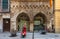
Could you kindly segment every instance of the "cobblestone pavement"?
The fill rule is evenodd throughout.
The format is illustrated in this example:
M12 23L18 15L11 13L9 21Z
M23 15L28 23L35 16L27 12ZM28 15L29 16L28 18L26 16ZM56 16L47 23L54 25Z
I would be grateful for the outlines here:
M7 32L3 32L5 33L0 33L0 39L32 39L33 33L30 33L28 32L25 38L21 38L21 34L19 33L18 32L16 37L10 37L11 34ZM60 39L60 34L52 33L48 33L44 35L43 35L39 33L34 33L34 39Z

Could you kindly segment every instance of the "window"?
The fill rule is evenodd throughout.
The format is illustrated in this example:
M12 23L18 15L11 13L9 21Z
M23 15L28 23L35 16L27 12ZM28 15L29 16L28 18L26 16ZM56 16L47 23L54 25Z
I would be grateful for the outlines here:
M9 0L0 0L0 12L9 12Z
M8 0L3 0L2 3L2 8L4 9L8 9Z

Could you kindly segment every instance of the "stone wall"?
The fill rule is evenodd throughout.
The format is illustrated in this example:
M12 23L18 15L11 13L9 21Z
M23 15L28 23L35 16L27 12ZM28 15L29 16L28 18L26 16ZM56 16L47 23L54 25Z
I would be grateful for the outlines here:
M17 30L17 22L16 24L17 19L16 21L18 15L24 12L25 13L29 16L30 22L30 30L33 31L33 24L34 16L39 13L41 13L45 15L47 19L47 23L46 24L47 26L51 26L51 21L52 23L51 19L52 20L51 18L53 18L53 8L54 7L50 8L49 2L23 2L16 0L11 0L10 3L10 11L12 12L6 13L2 13L2 16L1 14L0 19L1 17L0 22L2 22L1 26L3 27L3 18L10 18L11 24L10 22L11 26L10 25L11 29L10 30L14 29Z
M50 10L50 6L48 2L23 2L15 1L11 1L11 29L15 28L14 29L16 30L17 29L16 26L17 28L16 24L17 26L16 21L18 15L24 12L25 13L29 16L30 20L31 21L33 21L34 16L39 13L40 13L40 12L46 16L47 20L47 25L49 23L48 27L50 24L50 22L52 15L53 17L52 8ZM34 28L31 28L31 26L32 25L33 27L33 23L31 23L30 27L30 30L33 31L31 29L32 29ZM12 26L13 26L13 27L12 28Z

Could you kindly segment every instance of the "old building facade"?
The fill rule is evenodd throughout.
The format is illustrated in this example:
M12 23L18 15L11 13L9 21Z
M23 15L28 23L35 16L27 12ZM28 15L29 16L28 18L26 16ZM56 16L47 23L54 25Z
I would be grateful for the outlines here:
M22 28L25 22L27 27L27 31L28 31L32 32L34 27L35 29L37 25L37 28L42 22L46 28L51 30L52 28L52 27L56 30L55 25L55 21L54 20L55 18L54 17L55 15L53 11L53 0L52 1L52 7L50 7L50 1L49 0L41 1L43 0L38 1L40 0L28 0L30 1L24 0L26 1L22 0L10 0L9 3L10 7L9 5L10 12L1 12L0 15L0 31L3 31L1 32L6 31L12 31L12 29L17 30L15 31L20 31ZM58 30L58 32L59 32L59 31ZM56 32L56 31L55 31L55 32Z

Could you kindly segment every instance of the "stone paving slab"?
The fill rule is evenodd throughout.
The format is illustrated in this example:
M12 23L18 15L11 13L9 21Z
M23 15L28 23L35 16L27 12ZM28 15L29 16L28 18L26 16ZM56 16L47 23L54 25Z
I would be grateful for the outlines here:
M43 35L39 33L34 33L34 39L60 39L60 34L50 33L45 34L47 35ZM19 33L17 33L17 37L8 37L12 34L8 33L0 33L0 39L32 39L32 37L33 33L27 33L27 34L26 38L21 38L21 34Z

